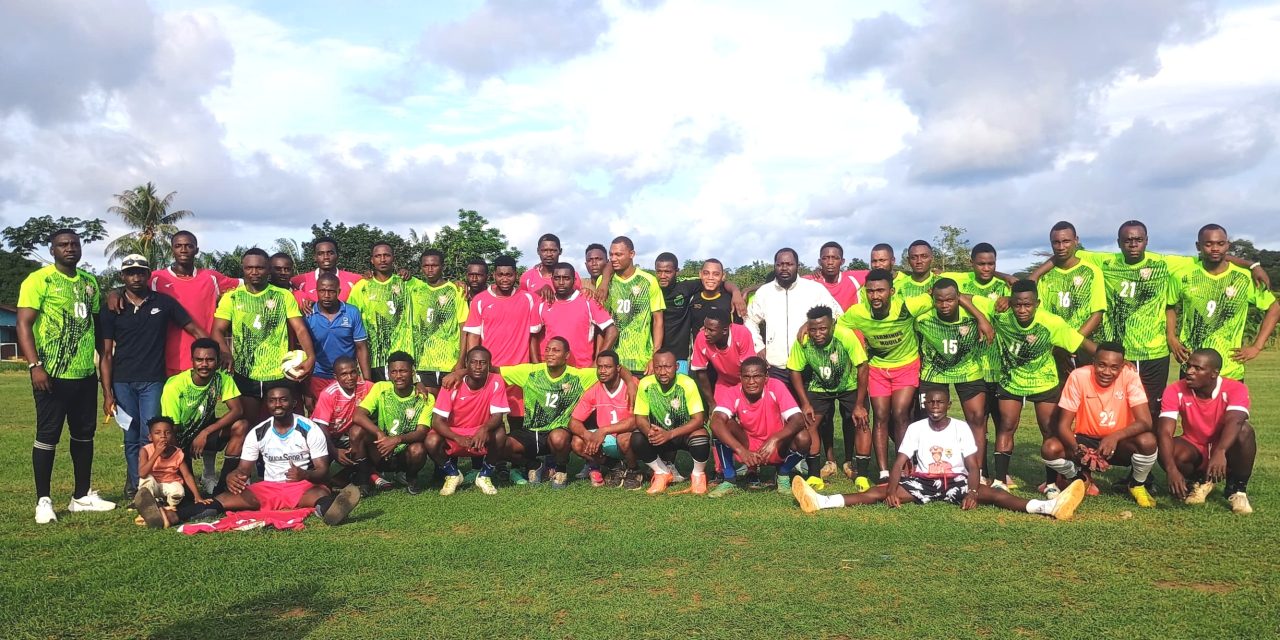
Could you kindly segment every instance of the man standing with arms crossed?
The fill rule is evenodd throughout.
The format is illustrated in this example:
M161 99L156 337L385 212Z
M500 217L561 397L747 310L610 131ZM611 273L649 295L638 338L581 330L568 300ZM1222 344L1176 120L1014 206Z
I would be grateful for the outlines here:
M349 302L359 310L367 333L372 371L367 374L371 381L387 381L387 368L389 354L398 351L412 353L412 334L410 324L409 283L405 282L395 270L395 258L391 244L380 242L372 246L370 261L373 267L373 278L359 281L352 287Z
M652 358L655 348L664 343L664 317L665 303L659 283L653 275L640 269L634 263L635 253L633 241L625 236L617 236L609 247L609 260L613 270L605 306L617 325L619 335L616 349L622 361L622 365L638 377L652 372Z

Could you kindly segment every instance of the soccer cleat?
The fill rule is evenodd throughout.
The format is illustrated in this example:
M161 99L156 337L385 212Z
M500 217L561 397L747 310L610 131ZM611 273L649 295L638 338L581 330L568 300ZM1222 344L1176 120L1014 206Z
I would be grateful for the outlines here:
M835 475L839 470L834 461L828 461L820 468L819 477L825 480Z
M806 513L815 513L819 510L818 501L819 494L799 476L795 476L791 482L790 491L797 501L801 509Z
M1128 487L1128 493L1132 496L1139 507L1148 508L1152 508L1156 507L1156 502L1150 495L1145 486L1140 484Z
M340 491L324 513L320 514L326 525L333 526L343 522L359 502L361 498L360 490L354 485L349 484Z
M524 473L511 468L509 471L509 479L512 484L518 486L526 485L528 482Z
M140 491L135 497L133 504L134 507L145 524L149 528L155 529L164 528L165 524L165 519L160 507L150 491Z
M444 496L449 496L454 494L464 478L461 474L453 474L445 476L442 488L440 490L439 495Z
M37 524L45 524L57 521L57 517L51 500L48 496L39 498L35 510L35 520Z
M531 484L538 484L543 482L546 480L547 468L545 464L540 464L537 468L529 469L527 471L527 481Z
M1044 494L1045 498L1050 500L1054 499L1061 491L1055 483L1042 483L1037 488L1037 492Z
M1253 514L1253 510L1249 502L1247 495L1243 492L1236 492L1226 499L1230 503L1232 512L1236 514L1243 515Z
M1062 490L1053 500L1049 515L1058 520L1070 520L1085 496L1085 483L1080 480L1074 480L1067 488Z
M675 465L671 464L670 466L672 470L672 484L677 484L685 482L689 479L682 474Z
M647 493L651 495L656 495L665 492L668 487L671 483L673 479L672 474L666 473L655 473L652 478Z
M1100 491L1095 482L1089 481L1086 486L1086 495L1090 497L1095 497L1100 495Z
M392 482L378 474L375 473L370 475L370 479L375 489L382 491L389 490L394 486Z
M1007 475L1003 483L1006 491L1011 491L1020 487L1019 486L1011 475Z
M116 507L115 503L102 499L95 490L89 490L87 494L80 498L72 498L67 509L72 512L95 512L112 510Z
M998 480L993 480L990 484L990 489L1002 490L1009 493L1009 489L1005 482Z
M747 478L746 487L749 491L757 491L765 489L765 485L757 474L752 474Z
M598 469L589 469L587 476L591 482L593 487L602 487L606 483L602 472Z
M484 495L496 495L497 491L496 487L495 487L491 478L487 476L478 476L474 484Z
M627 470L624 466L619 466L610 470L609 471L605 478L605 485L612 487L621 487L627 478Z
M858 476L854 481L854 485L855 493L861 493L869 490L871 486L869 479L864 476Z
M416 480L406 482L405 486L407 494L413 496L419 495L422 491L422 488Z
M798 474L794 476L780 474L775 477L776 485L776 490L780 493L791 493L790 485L793 477L798 478L803 477Z
M720 483L712 490L707 494L709 498L721 498L737 491L737 487L733 482L725 481Z
M551 485L553 489L562 489L566 488L568 480L568 472L558 471L551 475Z
M623 489L630 490L640 490L643 486L643 474L639 471L628 471L625 476L621 486Z
M852 462L847 461L842 464L842 470L844 474L848 479L853 480L858 477L856 469Z
M1205 481L1193 485L1192 489L1184 500L1185 504L1203 504L1216 485L1210 481Z
M692 493L696 495L702 495L707 493L707 475L704 473L699 473L695 472L690 475Z

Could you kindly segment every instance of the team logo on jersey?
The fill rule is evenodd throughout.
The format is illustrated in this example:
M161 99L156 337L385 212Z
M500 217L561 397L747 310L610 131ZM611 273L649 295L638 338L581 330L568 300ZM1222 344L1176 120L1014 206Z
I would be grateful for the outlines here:
M568 393L571 391L572 387L571 383L565 382L567 383L562 383L561 388L563 393Z
M1123 399L1124 397L1124 391L1118 389L1114 391L1114 397L1117 399Z
M1140 277L1143 281L1149 280L1152 273L1152 269L1148 267L1143 267L1145 268L1140 269L1139 273Z
M1082 276L1076 276L1072 278L1073 286L1078 287L1082 285L1084 280Z
M966 337L970 331L970 327L966 326L962 326L958 327L958 332L961 337Z
M1038 338L1035 334L1028 334L1025 338L1027 344L1034 344L1037 342Z
M85 288L87 296L94 296L96 293L96 287L92 284L87 284Z
M1224 293L1227 298L1234 298L1237 292L1237 288L1233 285L1229 285L1224 289Z
M447 294L443 294L437 297L437 304L442 305L446 304L449 300L449 296Z
M274 310L277 305L277 301L273 298L265 301L265 306L267 310Z
M638 285L633 285L631 288L631 293L634 295L638 295L641 291L641 287Z
M412 407L405 408L405 417L410 420L413 419L416 412L416 409Z
M399 295L401 291L400 285L399 284L396 284L392 285L391 290L394 295Z
M680 398L672 398L670 401L670 405L673 410L678 410L680 407Z
M837 352L832 352L829 356L829 360L834 364L838 364L839 360L839 356Z

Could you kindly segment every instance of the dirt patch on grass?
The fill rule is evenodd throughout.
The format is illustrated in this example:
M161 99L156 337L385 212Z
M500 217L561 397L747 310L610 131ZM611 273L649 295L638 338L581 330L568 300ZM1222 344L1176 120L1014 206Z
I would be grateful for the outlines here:
M1164 589L1189 589L1200 593L1221 594L1231 593L1237 589L1236 585L1221 583L1187 582L1178 582L1161 580L1153 583L1156 587Z
M308 610L302 607L296 607L280 612L276 617L280 619L293 619L302 618L308 616L309 614Z

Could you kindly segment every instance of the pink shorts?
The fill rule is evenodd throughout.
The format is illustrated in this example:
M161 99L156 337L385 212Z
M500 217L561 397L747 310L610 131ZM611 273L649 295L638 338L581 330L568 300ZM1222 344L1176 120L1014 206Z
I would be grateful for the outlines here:
M313 398L319 398L322 393L335 381L333 378L326 378L313 375L309 379L309 391L308 395Z
M487 448L475 449L463 446L451 440L446 440L445 450L444 452L447 457L482 457L487 455Z
M297 508L303 495L315 485L308 480L292 482L288 481L280 482L263 481L251 484L248 489L257 499L259 503L258 510L271 511Z
M869 397L875 398L892 396L893 392L902 389L912 389L918 387L921 363L918 358L909 364L893 368L880 368L873 366L869 367L868 378L868 389Z
M509 385L506 387L508 404L510 408L510 416L517 417L522 417L526 414L524 412L523 393L521 387L514 385Z

